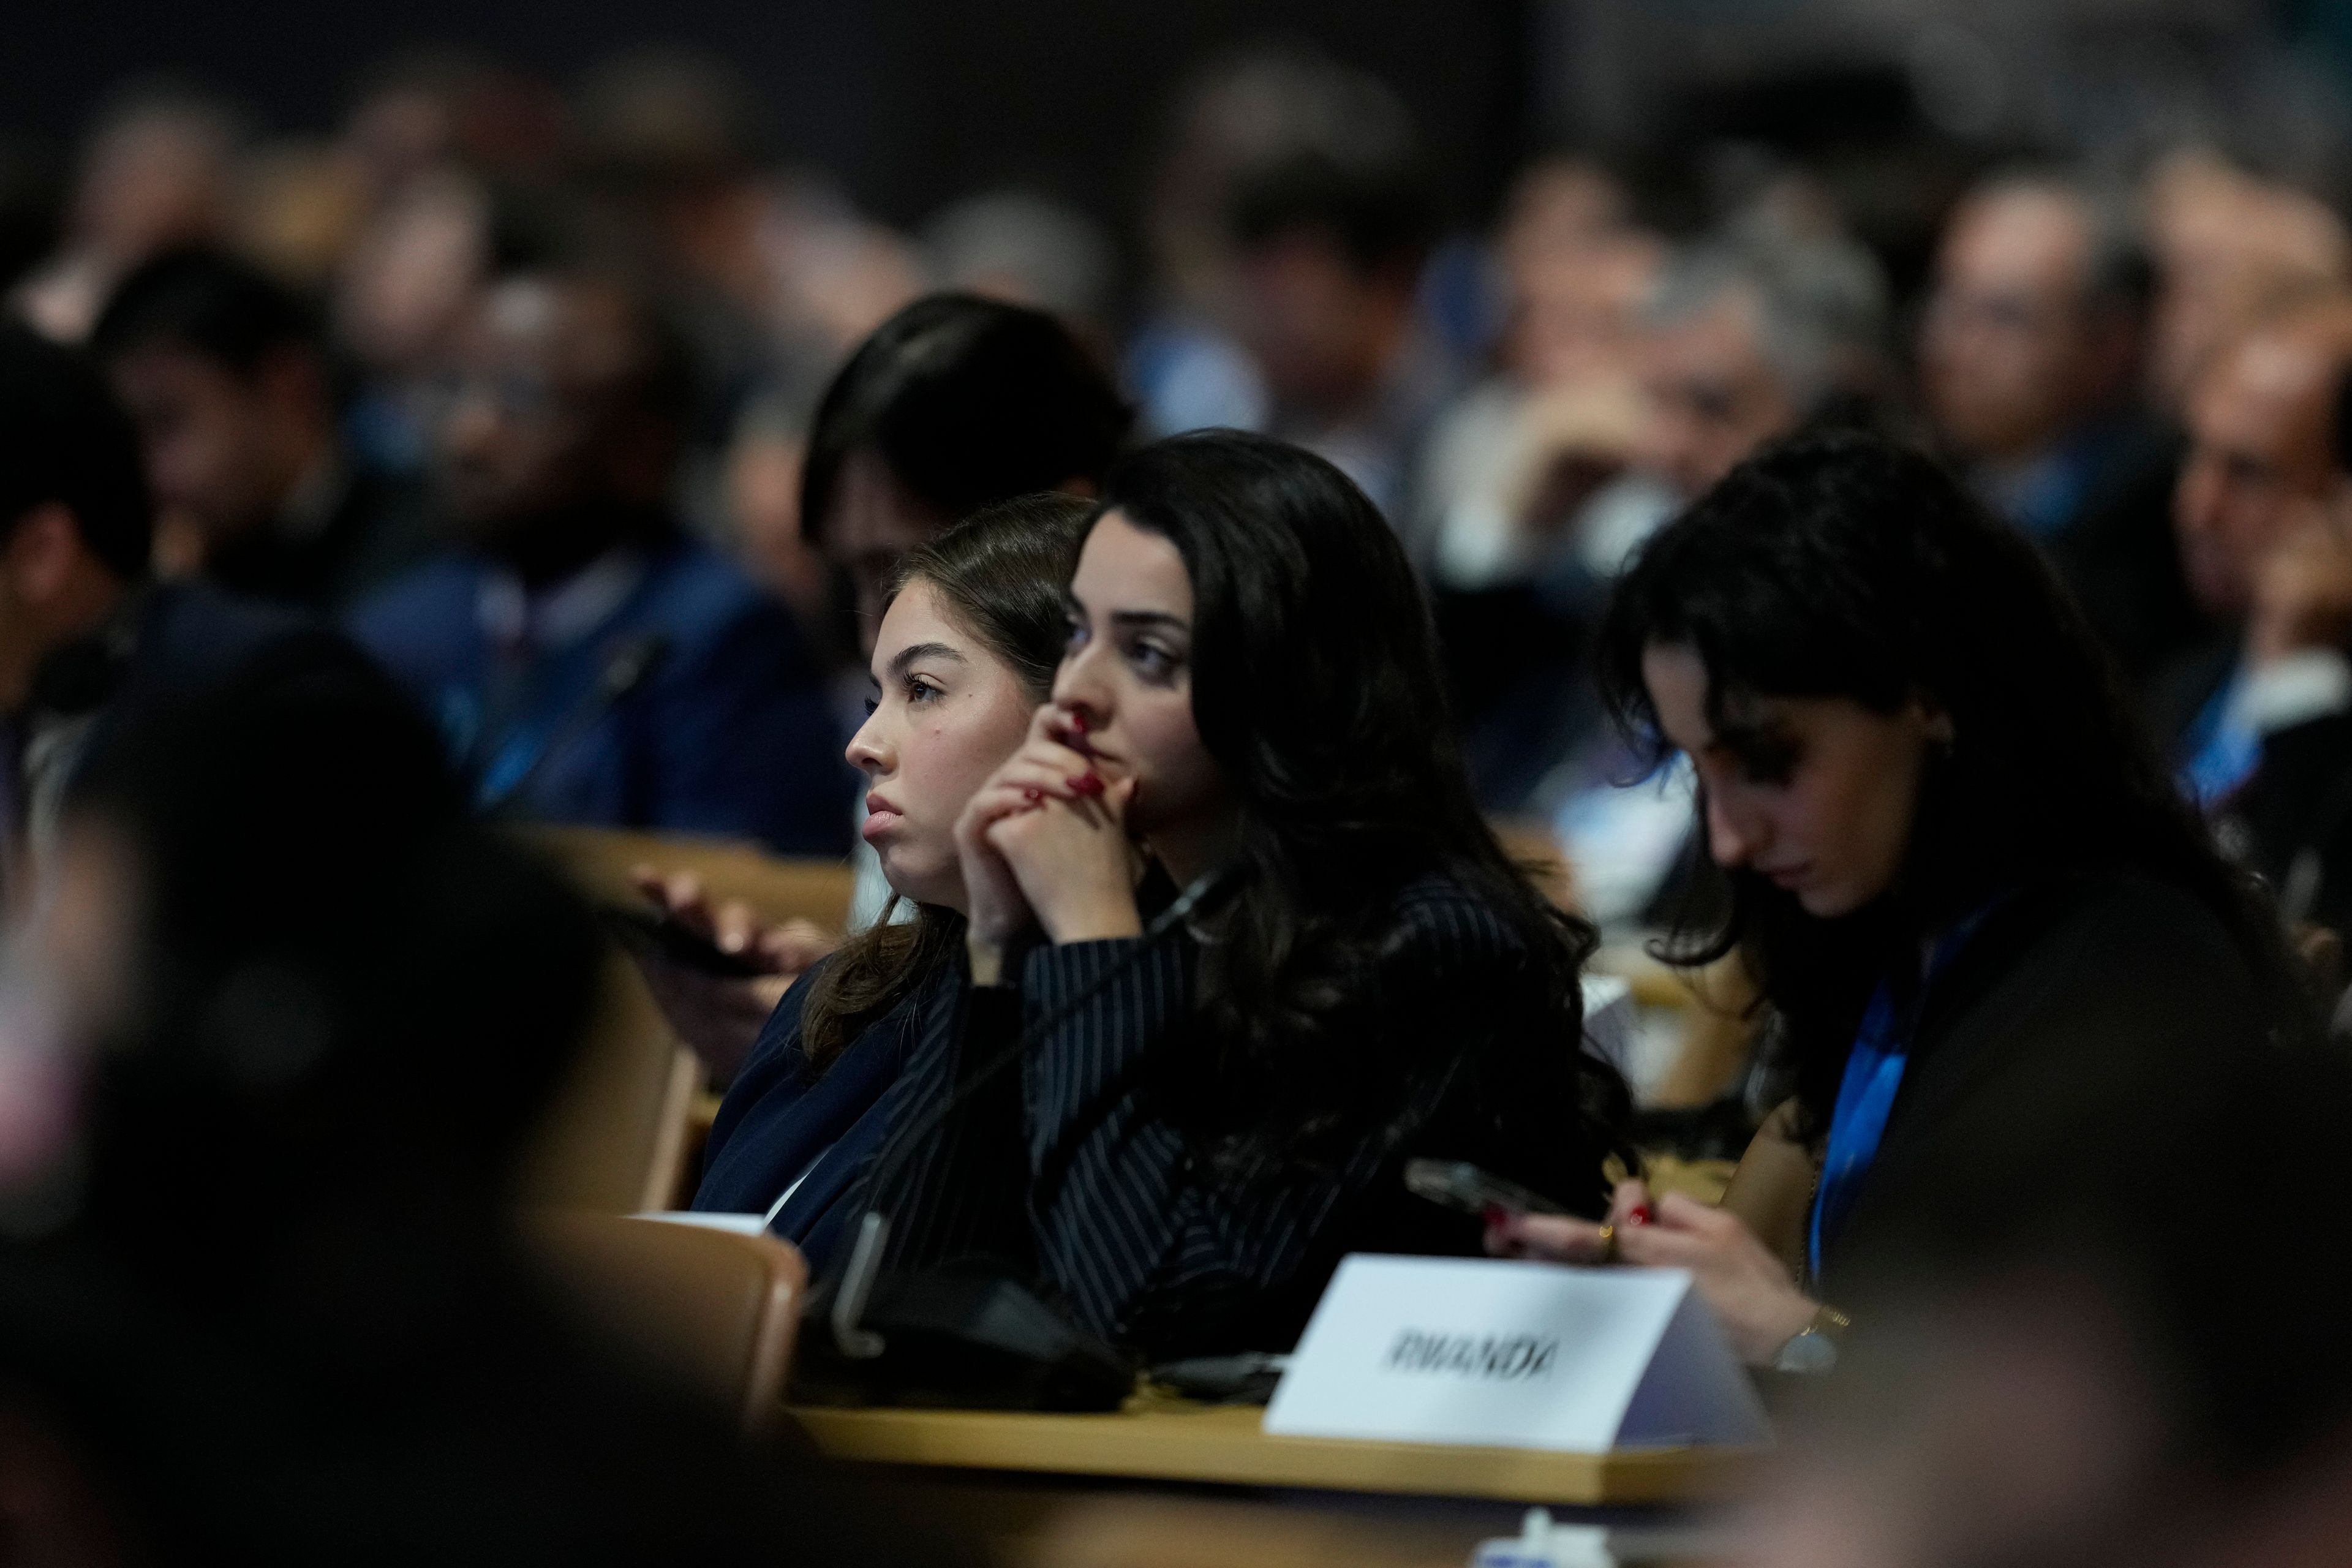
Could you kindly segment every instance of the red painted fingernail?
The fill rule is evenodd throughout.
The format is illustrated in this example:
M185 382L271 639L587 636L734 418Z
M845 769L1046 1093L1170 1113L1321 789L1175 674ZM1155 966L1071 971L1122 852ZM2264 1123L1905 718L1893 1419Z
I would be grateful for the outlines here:
M1101 794L1106 787L1104 782L1099 776L1090 773L1070 778L1068 782L1073 791L1083 795L1093 795Z
M1089 724L1084 710L1071 710L1068 716L1071 728L1082 735L1089 731Z
M1629 1224L1644 1226L1652 1224L1654 1217L1650 1206L1646 1205L1639 1205L1631 1210L1628 1216Z
M1042 801L1043 792L1037 787L1025 787L1023 792L1024 798L1034 804Z
M1508 1211L1499 1205L1488 1204L1482 1209L1482 1217L1486 1226L1491 1229L1499 1229L1508 1218Z

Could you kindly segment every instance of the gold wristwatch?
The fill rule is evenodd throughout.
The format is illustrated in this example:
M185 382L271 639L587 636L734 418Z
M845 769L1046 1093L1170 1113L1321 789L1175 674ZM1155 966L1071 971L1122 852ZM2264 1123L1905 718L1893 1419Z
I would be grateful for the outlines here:
M1841 1341L1853 1321L1846 1314L1827 1304L1819 1306L1806 1327L1780 1346L1771 1364L1774 1370L1785 1373L1806 1374L1825 1373L1836 1366Z

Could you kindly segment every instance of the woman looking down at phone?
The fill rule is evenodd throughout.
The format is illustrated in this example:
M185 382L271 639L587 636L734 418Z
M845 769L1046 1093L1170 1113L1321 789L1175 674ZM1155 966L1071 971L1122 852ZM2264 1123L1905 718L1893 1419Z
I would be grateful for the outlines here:
M1842 1302L1938 1248L1938 1197L1965 1183L2018 1195L1979 1219L1991 1232L2068 1181L2084 1118L2194 1095L2235 1056L2309 1037L2312 1020L2266 898L2222 860L2158 763L2081 614L2026 539L1994 521L1926 457L1862 436L1799 439L1743 464L1651 542L1618 587L1600 635L1603 697L1628 735L1696 764L1703 838L1729 883L1728 919L1678 943L1680 963L1742 954L1763 994L1766 1062L1787 1098L1748 1154L1725 1210L1621 1185L1606 1228L1570 1218L1513 1215L1490 1226L1489 1248L1509 1254L1687 1268L1741 1352L1753 1361L1812 1371L1834 1360ZM1774 1155L1796 1171L1792 1267L1735 1212L1743 1181Z
M865 833L895 894L918 907L911 922L881 921L853 938L783 994L723 1102L712 1130L695 1209L757 1213L823 1268L847 1217L866 1163L930 1083L944 1083L943 1051L961 978L966 892L953 828L969 798L1024 738L1033 710L1047 691L1064 637L1063 594L1090 502L1040 495L987 509L909 554L880 625L870 665L876 695L845 754L869 779Z
M1327 461L1270 439L1211 431L1143 447L1113 471L1069 589L1067 651L1025 742L973 798L959 824L972 985L957 1063L971 1073L1022 1042L1022 1069L977 1087L938 1139L908 1154L903 1184L879 1195L901 1268L980 1251L1025 1257L1087 1328L1155 1355L1289 1347L1345 1251L1475 1252L1477 1223L1408 1194L1401 1173L1412 1155L1468 1160L1586 1213L1600 1213L1627 1097L1614 1070L1581 1049L1579 964L1594 942L1590 928L1548 906L1507 858L1474 806L1445 710L1427 609L1394 535L1363 495ZM1211 888L1186 925L1148 945L1139 933L1180 887ZM1066 1019L1063 1005L1107 980L1105 989Z

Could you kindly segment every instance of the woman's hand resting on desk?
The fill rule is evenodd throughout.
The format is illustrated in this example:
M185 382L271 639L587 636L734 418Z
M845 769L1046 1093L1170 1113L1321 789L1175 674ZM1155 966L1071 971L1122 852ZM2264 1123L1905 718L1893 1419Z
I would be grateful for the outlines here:
M1142 928L1135 900L1134 852L1125 827L1125 814L1136 784L1132 778L1106 779L1078 747L1084 738L1065 710L1050 704L1040 709L1026 741L966 805L956 832L970 906L969 942L975 981L996 984L1004 947L1033 923L1055 943L1137 935Z
M747 903L733 899L713 906L698 878L690 872L660 873L648 865L632 868L631 880L641 894L665 912L729 952L743 955L767 972L740 979L719 976L640 954L639 969L671 1028L721 1082L732 1079L783 994L803 971L836 948L839 939L803 919L779 924L762 921Z
M1628 1181L1616 1187L1608 1223L1614 1227L1614 1261L1634 1266L1688 1269L1698 1292L1720 1322L1736 1351L1750 1364L1769 1364L1786 1342L1811 1324L1818 1305L1795 1286L1784 1266L1738 1216L1676 1194L1653 1201L1641 1182ZM1601 1225L1570 1216L1500 1213L1490 1219L1486 1235L1486 1250L1494 1255L1584 1264L1612 1261Z

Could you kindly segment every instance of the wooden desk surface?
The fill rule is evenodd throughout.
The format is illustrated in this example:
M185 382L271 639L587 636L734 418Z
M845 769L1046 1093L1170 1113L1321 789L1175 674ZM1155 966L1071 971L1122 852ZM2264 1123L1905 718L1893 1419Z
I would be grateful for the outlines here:
M824 1453L840 1459L877 1464L1464 1498L1585 1507L1698 1502L1717 1494L1751 1456L1737 1450L1685 1448L1589 1455L1530 1450L1267 1436L1261 1429L1264 1411L1256 1406L1207 1405L1145 1394L1115 1415L1075 1415L794 1406L792 1412Z

